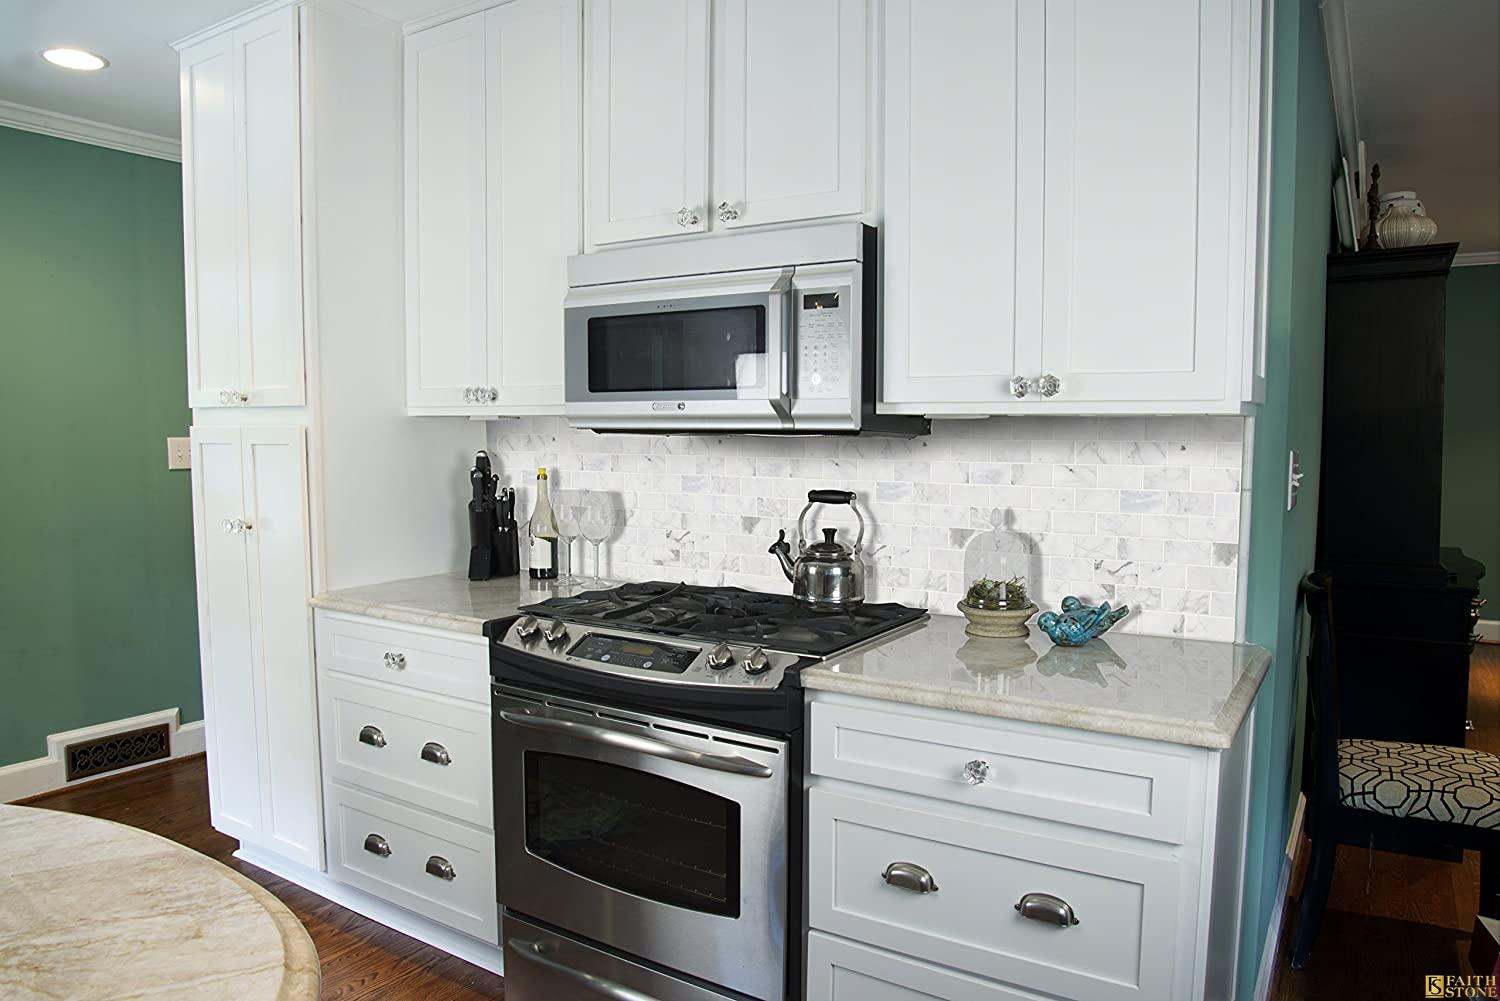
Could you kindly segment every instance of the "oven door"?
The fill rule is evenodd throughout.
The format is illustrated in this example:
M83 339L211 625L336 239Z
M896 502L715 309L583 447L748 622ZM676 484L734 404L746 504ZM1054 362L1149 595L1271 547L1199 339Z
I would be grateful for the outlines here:
M787 746L784 741L560 699L546 701L496 684L494 698L497 876L499 901L508 909L668 968L767 1001L782 1001L787 923Z
M573 288L565 302L565 416L576 426L608 430L783 430L791 428L790 319L788 300L792 268Z

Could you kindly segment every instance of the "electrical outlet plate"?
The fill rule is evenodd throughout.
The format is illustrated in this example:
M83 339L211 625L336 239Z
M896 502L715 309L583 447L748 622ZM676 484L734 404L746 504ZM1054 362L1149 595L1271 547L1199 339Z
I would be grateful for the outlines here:
M1304 474L1300 465L1300 453L1296 450L1290 450L1289 457L1286 510L1291 511L1296 507Z
M167 437L168 470L185 470L191 468L191 446L189 437Z

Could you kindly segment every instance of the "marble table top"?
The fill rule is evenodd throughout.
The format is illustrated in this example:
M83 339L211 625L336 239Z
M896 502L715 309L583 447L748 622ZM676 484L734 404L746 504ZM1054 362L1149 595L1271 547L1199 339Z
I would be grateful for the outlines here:
M59 999L185 1001L316 1001L320 992L320 961L306 930L283 904L253 881L201 854L153 834L95 818L26 807L0 805L0 996L10 1001L55 1001Z
M481 634L484 623L488 620L514 614L519 606L584 589L535 581L526 575L471 583L464 572L455 572L383 583L323 593L310 600L313 607L466 633Z
M839 656L801 672L803 687L918 705L1211 748L1228 748L1243 722L1270 664L1270 652L1257 646L1213 641L1110 633L1078 648L1056 646L1033 625L1030 639L985 639L965 635L966 619L934 614L922 626L860 652Z

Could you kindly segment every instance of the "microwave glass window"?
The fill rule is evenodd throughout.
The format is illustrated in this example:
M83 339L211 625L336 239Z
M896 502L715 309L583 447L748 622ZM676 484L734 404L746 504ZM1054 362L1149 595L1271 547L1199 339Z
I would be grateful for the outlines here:
M740 804L702 789L626 767L565 755L528 750L524 753L525 843L528 853L592 881L653 901L709 914L738 917L740 909Z
M734 307L595 317L588 320L588 384L591 393L760 389L766 385L766 308L760 304Z

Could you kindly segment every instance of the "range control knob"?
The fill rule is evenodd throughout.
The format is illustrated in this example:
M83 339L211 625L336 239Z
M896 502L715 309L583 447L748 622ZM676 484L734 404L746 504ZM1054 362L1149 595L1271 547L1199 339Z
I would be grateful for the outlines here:
M543 636L549 644L555 645L564 641L567 637L567 630L565 625L562 620L554 618L551 623L547 625L543 631Z
M756 647L744 661L743 668L746 674L755 675L763 673L769 669L771 665L770 659L761 647Z
M720 642L708 651L706 661L709 668L716 671L727 669L733 665L734 661L732 650L727 643Z
M534 616L526 615L519 619L514 626L516 636L523 640L532 640L540 630L540 624Z

